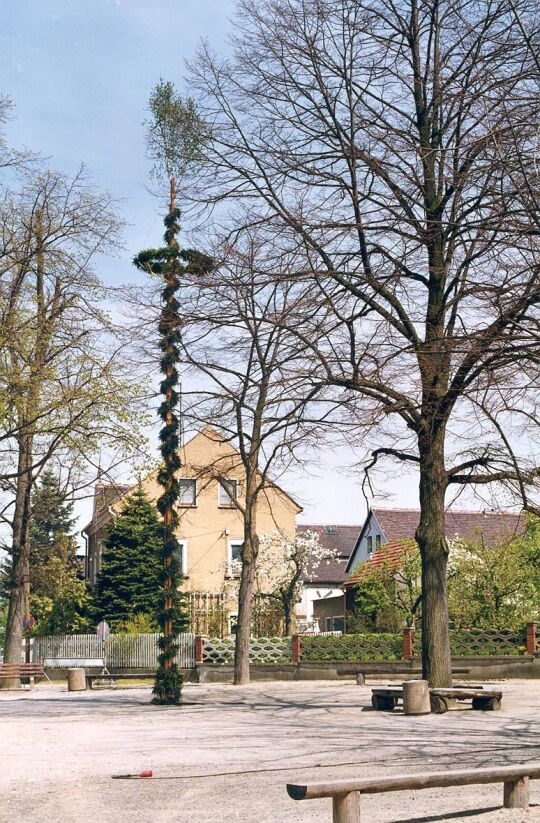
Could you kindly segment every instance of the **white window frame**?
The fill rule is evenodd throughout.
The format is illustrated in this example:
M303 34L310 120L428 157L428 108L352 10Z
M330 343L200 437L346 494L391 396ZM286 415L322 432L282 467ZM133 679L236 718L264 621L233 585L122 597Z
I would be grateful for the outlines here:
M376 534L375 539L375 546L376 550L380 548L382 544L382 538L381 534Z
M192 508L197 506L197 482L195 478L181 477L179 479L179 483L183 481L188 481L194 484L194 502L188 502L190 503L182 502L180 498L177 505L182 508Z
M235 497L231 498L223 485L222 480L218 481L217 487L218 491L218 507L223 508L228 508L235 507L235 501L238 495L238 490L239 484L237 479L233 478L223 478L223 481L230 482L235 484ZM223 502L221 498L221 493L222 489L227 498L227 502Z
M242 546L243 542L244 542L243 538L232 538L228 540L227 547L227 576L230 578L234 577L238 577L240 575L233 575L233 571L232 564L233 560L232 553L232 547L236 545Z
M181 550L182 559L181 564L181 573L183 577L187 577L189 572L188 571L188 540L184 538L178 538L178 543Z

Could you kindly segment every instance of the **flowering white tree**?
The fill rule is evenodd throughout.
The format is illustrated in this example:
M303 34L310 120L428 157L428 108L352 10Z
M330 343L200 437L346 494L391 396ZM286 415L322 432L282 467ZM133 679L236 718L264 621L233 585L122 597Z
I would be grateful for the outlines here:
M313 580L319 567L324 563L328 564L339 556L336 550L324 547L320 543L318 534L312 531L298 532L293 540L279 530L275 530L270 533L261 536L256 574L258 592L260 596L279 603L283 611L284 619L284 630L286 637L292 633L294 626L294 607L300 600L304 580ZM268 581L271 581L272 588L268 591Z

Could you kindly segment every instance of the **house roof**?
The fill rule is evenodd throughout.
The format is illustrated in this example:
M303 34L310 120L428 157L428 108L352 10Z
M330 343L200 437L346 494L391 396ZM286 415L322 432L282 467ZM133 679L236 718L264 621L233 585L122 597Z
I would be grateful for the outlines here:
M411 545L414 541L410 540L396 540L380 546L368 560L361 564L356 574L350 576L344 583L345 586L351 586L356 584L362 580L372 569L379 568L384 564L392 566L398 566L400 560L407 547Z
M321 584L333 584L342 585L346 578L345 573L347 562L352 552L361 529L361 525L335 525L301 524L296 527L298 532L312 531L318 534L321 545L336 552L337 557L328 561L322 561L314 573L303 577L304 583Z
M447 539L460 538L466 540L474 539L481 533L486 543L493 543L502 538L510 538L516 534L522 533L525 527L525 519L521 513L448 509L445 513L445 532ZM371 509L381 527L388 542L403 539L414 539L420 516L420 509L383 508L375 507Z

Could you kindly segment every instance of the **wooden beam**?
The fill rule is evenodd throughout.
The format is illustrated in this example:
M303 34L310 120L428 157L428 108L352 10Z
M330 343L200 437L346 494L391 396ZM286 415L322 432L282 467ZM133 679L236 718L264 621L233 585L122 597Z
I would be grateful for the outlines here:
M305 784L287 784L288 795L294 799L311 799L346 795L352 792L375 793L404 790L500 782L506 783L520 780L526 777L540 779L540 762L523 765L476 769L401 775L389 777L362 779L339 780L331 782L321 782Z

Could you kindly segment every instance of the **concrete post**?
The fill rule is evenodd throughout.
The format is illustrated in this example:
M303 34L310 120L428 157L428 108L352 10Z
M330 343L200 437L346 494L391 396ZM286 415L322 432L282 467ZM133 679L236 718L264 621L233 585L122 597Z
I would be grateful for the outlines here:
M82 691L86 690L85 668L68 668L68 691Z
M299 663L301 658L301 640L299 634L292 635L291 650L291 663Z
M403 658L407 660L411 660L414 655L414 628L410 627L405 627L403 630Z
M536 637L537 629L537 624L533 622L528 622L526 628L526 651L528 655L535 655L538 650Z
M427 680L410 680L403 682L403 709L405 715L418 715L429 714L431 710L430 703L429 685Z

